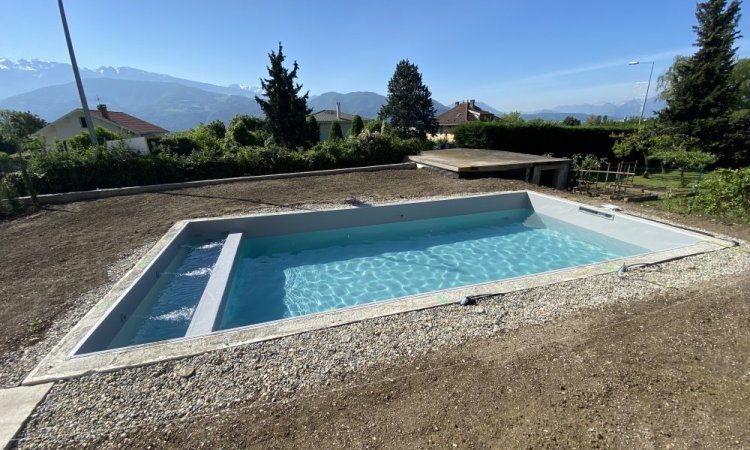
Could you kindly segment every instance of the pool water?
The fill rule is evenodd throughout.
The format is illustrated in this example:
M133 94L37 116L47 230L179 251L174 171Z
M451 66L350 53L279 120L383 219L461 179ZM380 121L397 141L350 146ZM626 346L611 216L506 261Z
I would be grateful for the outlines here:
M215 329L226 329L316 313L412 295L454 288L604 261L649 252L645 248L619 241L534 212L530 208L467 215L258 238L243 239Z
M224 238L200 238L196 237L182 247L165 272L161 273L155 284L130 317L121 317L122 327L106 348L111 349L181 337L185 335L195 309L208 282L212 267L216 262L224 242Z

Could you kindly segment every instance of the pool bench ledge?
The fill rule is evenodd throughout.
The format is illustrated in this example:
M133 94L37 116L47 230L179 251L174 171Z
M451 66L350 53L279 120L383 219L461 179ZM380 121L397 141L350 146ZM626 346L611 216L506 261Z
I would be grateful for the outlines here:
M194 337L208 334L212 332L221 308L221 304L228 286L242 237L242 233L232 233L227 236L217 261L212 270L210 277L193 315L185 337Z

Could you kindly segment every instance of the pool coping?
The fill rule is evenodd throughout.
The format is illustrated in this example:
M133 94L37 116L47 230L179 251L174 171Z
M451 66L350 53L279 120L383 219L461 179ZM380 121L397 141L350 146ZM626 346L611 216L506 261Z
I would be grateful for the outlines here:
M30 385L71 378L98 372L107 372L192 356L211 351L279 338L300 333L338 326L369 319L456 303L467 296L493 294L498 295L614 272L623 264L652 264L731 247L733 243L716 238L705 237L697 243L673 249L536 274L393 299L244 327L219 331L206 335L187 337L82 355L71 356L85 336L91 332L113 306L143 274L158 256L190 222L212 220L217 218L178 221L135 265L68 333L30 373L21 384ZM415 201L383 203L378 205L426 202L444 199L490 196L499 193L486 193L467 196L446 196ZM571 200L530 191L511 191L524 192L574 204L581 205ZM676 228L649 219L622 214L661 227ZM249 216L294 214L296 212L284 212L254 214ZM675 229L692 235L699 233Z

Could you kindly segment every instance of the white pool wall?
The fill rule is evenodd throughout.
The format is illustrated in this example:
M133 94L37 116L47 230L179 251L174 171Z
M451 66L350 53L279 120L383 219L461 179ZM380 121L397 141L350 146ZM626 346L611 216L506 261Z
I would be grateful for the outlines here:
M101 342L111 342L121 328L124 321L133 314L157 280L160 273L165 272L168 266L180 250L182 245L186 244L191 234L188 227L183 227L147 266L142 275L135 280L110 308L107 312L82 340L79 346L74 349L73 354L82 354L102 350Z
M634 244L653 252L672 249L694 244L707 238L696 233L689 232L654 222L585 205L529 191L527 195L531 207L536 212L579 227L628 243Z

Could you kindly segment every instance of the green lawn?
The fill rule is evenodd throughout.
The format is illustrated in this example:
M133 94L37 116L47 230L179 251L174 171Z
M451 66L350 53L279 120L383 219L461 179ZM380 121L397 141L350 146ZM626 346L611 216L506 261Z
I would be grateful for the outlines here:
M660 169L656 168L651 170L648 178L644 178L641 174L634 177L634 183L635 185L659 188L680 188L680 174L678 170L673 170L661 173ZM693 187L701 178L701 173L696 171L685 171L685 187Z

